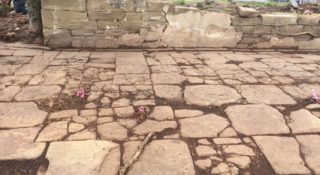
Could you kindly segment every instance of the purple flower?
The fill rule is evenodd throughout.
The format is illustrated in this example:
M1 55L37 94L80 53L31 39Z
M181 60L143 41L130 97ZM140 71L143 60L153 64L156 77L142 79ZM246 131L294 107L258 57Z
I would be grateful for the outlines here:
M83 90L79 90L76 92L76 96L81 98L82 100L85 96L85 91Z
M142 106L141 105L138 109L139 114L140 113L144 113L145 112L145 108Z
M312 97L319 105L320 103L320 99L318 95L317 94L315 89L313 89L312 92Z

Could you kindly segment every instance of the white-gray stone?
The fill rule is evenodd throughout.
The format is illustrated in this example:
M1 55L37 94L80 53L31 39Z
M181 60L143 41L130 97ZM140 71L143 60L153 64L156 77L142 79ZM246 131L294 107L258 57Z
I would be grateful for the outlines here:
M195 175L195 172L193 164L191 155L188 148L187 144L179 140L171 139L169 140L158 140L154 141L147 145L144 151L137 162L130 168L127 174L130 175L183 175L181 174L190 175Z
M319 133L320 131L320 119L312 114L312 113L304 109L300 109L302 110L295 111L291 113L290 118L291 119L289 123L288 124L291 129L293 134L310 133Z
M237 91L229 87L221 85L197 85L195 86L186 86L186 88L184 94L185 100L188 104L192 104L202 106L209 106L213 105L218 106L225 104L237 102L241 99L241 97L237 92Z
M55 175L59 174L70 175L80 174L87 175L98 175L102 164L108 154L110 154L111 150L117 148L119 149L119 145L111 142L105 141L97 141L89 140L87 141L78 141L58 142L54 142L50 144L46 157L50 161L49 166L46 175ZM121 159L114 159L113 162L119 162Z
M23 102L19 103L0 103L0 128L14 128L27 127L31 127L39 125L43 123L46 117L47 113L43 111L39 110L36 104L32 102Z
M24 87L21 91L15 98L18 101L24 101L39 100L50 99L58 97L59 94L61 90L61 87L57 85L53 85L49 86L30 86Z
M20 128L22 129L0 130L0 159L1 161L6 160L31 160L36 159L41 156L44 150L45 150L46 144L44 143L34 143L34 140L36 137L41 128Z
M169 106L156 106L153 110L153 111L149 116L149 117L159 121L168 120L173 120L174 118L174 116L172 108Z
M318 135L299 135L301 136L296 136L297 139L300 144L301 148L301 151L304 156L305 160L308 165L315 173L316 174L320 174L320 166L319 168L320 162L320 156L319 158L320 152L319 146L320 144L320 136Z
M271 165L274 171L278 174L310 174L311 172L305 167L305 163L304 162L300 156L300 153L299 146L296 140L292 137L265 136L257 136L253 137L258 146L265 156Z
M100 125L97 126L98 132L100 136L102 139L111 140L115 140L122 141L126 139L127 139L128 136L127 129L123 127L117 122L110 122L112 123L107 123Z
M246 135L274 134L285 134L289 133L289 129L287 126L282 114L276 109L269 106L262 104L257 105L240 105L232 106L228 107L225 111L231 121L234 128L240 133Z
M293 105L297 103L296 101L286 94L280 89L277 87L273 85L243 85L238 88L241 93L242 96L250 103L254 103L258 104L262 103L263 104L282 105Z
M211 137L217 137L219 132L223 131L229 124L229 122L224 118L220 116L213 114L208 114L199 117L189 118L179 120L179 121L181 128L181 135L184 137L196 138Z
M67 135L68 131L68 121L58 121L60 122L56 122L50 123L42 130L37 139L38 142L57 141L58 141L62 139Z
M176 129L177 127L177 123L174 121L161 121L147 120L133 128L133 133L140 135L144 135L149 133L152 132L161 132L167 129Z

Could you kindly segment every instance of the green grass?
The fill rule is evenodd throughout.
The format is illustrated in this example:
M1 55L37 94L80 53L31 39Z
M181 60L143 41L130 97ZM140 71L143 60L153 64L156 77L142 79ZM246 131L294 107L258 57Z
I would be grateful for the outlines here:
M203 2L203 0L172 0L174 4L179 5L184 5L192 3Z
M284 7L290 5L290 3L276 2L268 1L270 2L237 2L237 5L240 6L256 7Z

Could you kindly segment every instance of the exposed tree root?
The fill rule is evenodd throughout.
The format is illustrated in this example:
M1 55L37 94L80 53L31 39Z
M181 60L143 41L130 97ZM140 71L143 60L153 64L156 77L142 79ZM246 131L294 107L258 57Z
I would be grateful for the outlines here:
M119 175L125 175L125 174L130 167L136 162L142 153L146 145L148 144L155 134L156 133L152 132L150 133L149 133L147 137L145 139L140 145L137 151L130 161L125 164L119 171Z

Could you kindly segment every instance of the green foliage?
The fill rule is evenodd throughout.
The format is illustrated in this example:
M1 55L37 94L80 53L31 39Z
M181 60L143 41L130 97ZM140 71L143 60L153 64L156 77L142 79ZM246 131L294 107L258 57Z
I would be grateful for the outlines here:
M237 5L242 6L257 7L284 7L290 5L290 3L276 2L270 1L268 2L237 2Z
M186 0L174 0L174 3L177 5L185 5L186 4Z
M174 4L179 5L185 5L193 3L202 2L205 0L172 0Z

